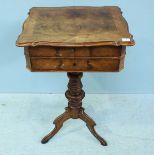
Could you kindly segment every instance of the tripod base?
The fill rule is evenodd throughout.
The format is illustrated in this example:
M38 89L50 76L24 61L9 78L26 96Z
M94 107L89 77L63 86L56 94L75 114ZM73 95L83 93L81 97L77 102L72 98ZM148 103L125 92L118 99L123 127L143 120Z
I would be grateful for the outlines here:
M88 116L84 111L84 109L82 106L82 99L84 98L85 94L85 93L82 89L82 87L81 78L83 74L78 72L69 72L68 75L69 78L68 89L65 94L65 95L68 100L68 107L65 108L65 112L56 118L53 123L55 124L55 128L47 135L43 138L41 142L44 144L48 142L61 128L62 127L64 122L69 119L71 118L74 119L79 119L83 120L86 124L86 125L92 134L98 139L101 144L102 145L106 146L107 144L107 142L96 132L94 127L96 124L93 119Z
M75 119L79 119L78 118L82 120L86 123L86 125L92 134L98 139L101 144L102 145L107 146L107 144L105 140L96 132L94 127L96 124L93 120L92 118L91 118L85 113L83 108L80 108L78 113L73 109L71 109L67 107L65 112L61 115L56 118L53 123L55 124L55 128L47 135L43 138L41 142L44 144L48 142L61 128L62 127L64 122L69 119L71 118ZM74 116L76 115L77 117Z

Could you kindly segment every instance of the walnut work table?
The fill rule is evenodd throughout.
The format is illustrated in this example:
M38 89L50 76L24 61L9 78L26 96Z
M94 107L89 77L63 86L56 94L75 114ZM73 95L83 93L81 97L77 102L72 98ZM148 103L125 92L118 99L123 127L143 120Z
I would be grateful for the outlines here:
M28 69L33 72L53 72L57 71L62 72L66 72L69 78L68 89L65 94L65 95L68 100L68 105L65 109L65 112L54 120L55 128L46 136L42 139L42 143L47 143L60 129L65 121L71 118L74 119L80 119L84 121L92 134L99 140L102 145L106 146L107 142L95 131L94 127L96 124L93 119L86 114L82 105L82 100L86 94L82 88L81 78L82 78L83 72L117 72L123 69L126 47L134 45L134 41L132 35L129 33L127 21L123 18L120 8L116 6L107 6L105 7L34 7L30 9L29 16L24 23L22 32L17 40L16 45L24 48L27 66Z

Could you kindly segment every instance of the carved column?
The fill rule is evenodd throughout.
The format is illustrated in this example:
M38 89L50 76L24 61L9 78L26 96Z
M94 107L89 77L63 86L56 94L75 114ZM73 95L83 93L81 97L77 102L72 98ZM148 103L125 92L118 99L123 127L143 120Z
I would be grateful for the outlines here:
M83 75L83 73L81 72L68 72L67 74L69 78L68 89L65 94L65 95L68 100L68 107L65 109L68 109L71 113L71 117L75 119L78 118L79 118L79 112L83 109L82 106L82 100L85 96L85 93L83 89L82 90L83 85L82 84L81 79Z

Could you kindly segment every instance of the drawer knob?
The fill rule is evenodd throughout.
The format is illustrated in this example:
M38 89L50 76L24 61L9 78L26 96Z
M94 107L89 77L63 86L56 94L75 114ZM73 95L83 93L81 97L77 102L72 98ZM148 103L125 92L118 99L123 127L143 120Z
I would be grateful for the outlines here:
M76 67L78 65L75 63L73 63L73 66Z

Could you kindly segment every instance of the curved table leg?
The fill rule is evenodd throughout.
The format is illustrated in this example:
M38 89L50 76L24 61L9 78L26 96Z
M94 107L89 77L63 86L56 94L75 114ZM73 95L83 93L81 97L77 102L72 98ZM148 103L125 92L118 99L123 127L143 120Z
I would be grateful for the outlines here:
M64 122L70 118L70 116L67 110L64 112L64 113L59 116L54 120L53 124L55 124L55 128L47 135L42 139L41 143L45 144L46 143L60 130L63 125Z
M79 118L85 122L86 124L86 125L92 134L100 141L101 145L107 146L107 142L97 133L94 127L96 124L93 119L88 116L84 111L84 109L82 109L80 115L79 113Z
M55 119L53 123L55 124L55 128L47 135L43 138L41 142L44 144L48 142L61 128L62 127L64 122L69 119L72 118L72 119L76 119L80 118L82 120L86 123L86 125L92 134L99 140L102 145L106 146L107 144L105 140L96 132L94 126L97 124L84 112L84 108L82 108L82 99L84 98L85 94L84 89L83 91L82 86L83 88L81 80L83 73L81 72L68 72L67 74L69 78L68 89L65 94L65 95L68 100L68 107L64 108L66 109L66 111Z

